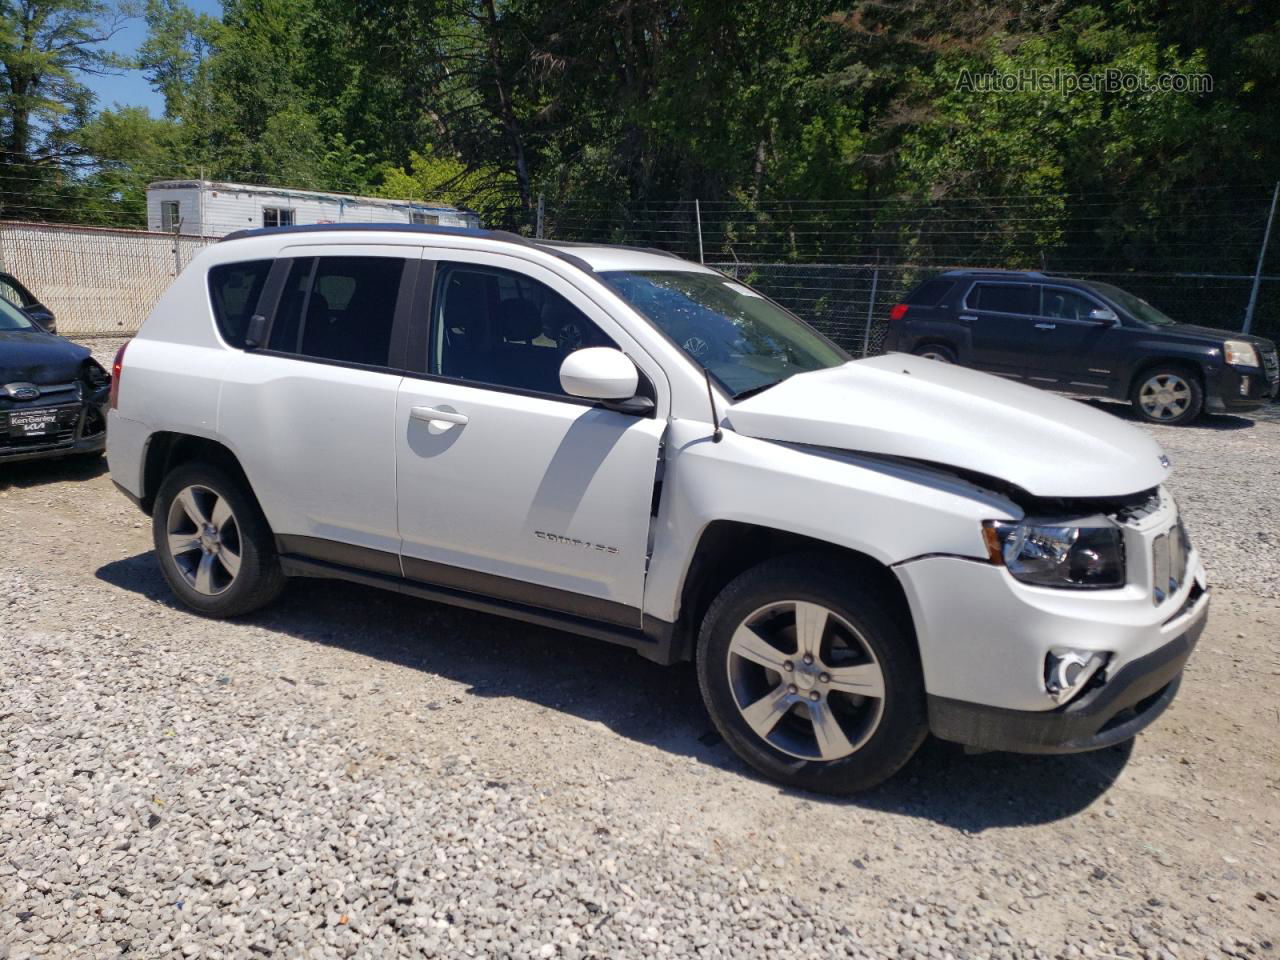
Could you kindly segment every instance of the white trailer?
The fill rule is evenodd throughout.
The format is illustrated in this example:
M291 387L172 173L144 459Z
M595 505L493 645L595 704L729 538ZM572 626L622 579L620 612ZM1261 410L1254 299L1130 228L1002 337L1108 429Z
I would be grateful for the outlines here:
M195 236L220 237L242 229L322 223L415 223L476 228L480 226L479 216L471 211L441 204L202 180L170 180L151 183L147 189L148 230Z

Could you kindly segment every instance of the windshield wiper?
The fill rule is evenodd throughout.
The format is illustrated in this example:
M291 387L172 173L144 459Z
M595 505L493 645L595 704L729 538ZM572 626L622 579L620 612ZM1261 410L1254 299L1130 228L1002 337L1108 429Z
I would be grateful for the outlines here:
M733 402L748 398L764 391L783 381L779 380L759 385L734 394L732 398Z

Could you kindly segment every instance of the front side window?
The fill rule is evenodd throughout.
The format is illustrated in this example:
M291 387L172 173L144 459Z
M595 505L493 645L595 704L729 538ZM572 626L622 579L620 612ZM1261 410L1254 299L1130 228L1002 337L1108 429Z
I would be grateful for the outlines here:
M1062 288L1044 287L1042 294L1042 306L1041 315L1048 318L1072 320L1088 320L1090 313L1098 307L1092 300L1076 292Z
M683 349L685 353L714 377L736 399L772 386L794 374L841 365L850 359L848 355L793 315L749 287L720 274L685 271L614 271L601 274L604 280L630 304Z
M294 222L294 210L287 208L263 207L263 227L279 227L292 226Z
M411 223L423 225L439 225L439 216L423 212L413 211L411 214Z
M373 366L388 366L395 311L406 260L399 257L349 257L331 256L294 259L271 328L269 344L270 350L317 359Z
M272 260L257 260L238 263L223 264L211 268L207 277L214 318L224 339L234 347L243 348L248 322L255 310L272 265Z
M1031 315L1037 312L1035 289L1030 285L998 284L989 284L979 283L972 288L966 299L966 304L969 309L1006 313Z
M440 263L437 267L433 305L433 340L429 370L434 374L460 380L560 396L565 396L559 381L559 368L567 353L586 346L617 346L589 318L550 287L526 275L502 269L464 264Z
M1110 284L1090 280L1088 285L1112 301L1141 322L1156 326L1168 326L1176 324L1176 321L1143 299L1123 289Z

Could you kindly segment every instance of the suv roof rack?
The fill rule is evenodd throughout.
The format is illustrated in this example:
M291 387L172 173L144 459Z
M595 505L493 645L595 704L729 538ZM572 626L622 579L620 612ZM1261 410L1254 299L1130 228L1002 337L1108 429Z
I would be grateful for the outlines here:
M945 271L941 276L948 277L977 276L1002 277L1020 277L1040 279L1049 275L1041 271L998 268L959 267Z
M605 246L627 251L647 253L679 260L684 259L674 252L651 247L636 247L612 244L565 241L538 241L510 231L422 224L352 222L327 224L307 224L279 227L252 228L236 231L219 238L218 242L222 242L269 235L319 233L352 231L359 232L376 232L389 231L403 233L469 237L509 243L540 250L589 273L595 272L589 263L563 248Z

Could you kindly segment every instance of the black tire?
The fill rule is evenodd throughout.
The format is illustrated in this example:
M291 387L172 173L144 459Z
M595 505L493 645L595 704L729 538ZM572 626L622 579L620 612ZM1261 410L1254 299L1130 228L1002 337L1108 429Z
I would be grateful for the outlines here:
M917 649L911 631L855 572L822 554L797 554L766 561L733 579L714 600L701 625L696 661L702 696L716 728L739 757L768 778L793 787L829 794L847 794L871 788L896 773L916 751L928 732L924 687ZM819 604L838 617L823 644L836 644L834 633L842 619L856 631L878 665L883 678L883 700L877 723L851 754L836 760L804 759L768 741L748 724L738 703L731 674L730 644L736 629L755 613L791 601ZM815 730L802 694L799 703L794 699L779 724L789 724L803 736L804 723ZM868 700L853 709L866 710L875 700ZM785 623L785 612L777 615Z
M277 597L286 583L275 549L273 535L258 505L241 480L221 467L201 462L182 464L165 477L156 496L152 517L153 539L160 569L173 592L182 603L203 616L225 618L243 615L267 605ZM202 594L189 582L169 546L170 511L180 493L190 487L203 488L226 500L236 523L239 568L229 585L215 595Z
M957 357L955 351L947 345L938 343L928 343L917 346L913 351L914 355L931 358L940 362L953 364L957 362Z
M1162 364L1147 368L1139 373L1135 379L1130 392L1130 401L1137 415L1146 422L1172 426L1187 424L1197 419L1203 411L1204 393L1200 377L1193 369L1177 364ZM1154 398L1163 381L1163 385L1175 384L1186 391L1185 407L1180 401L1172 407L1156 404Z

